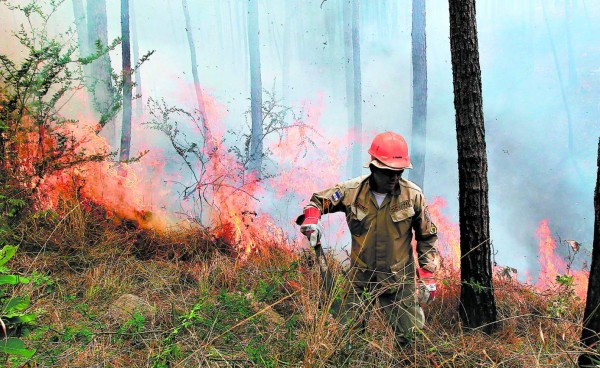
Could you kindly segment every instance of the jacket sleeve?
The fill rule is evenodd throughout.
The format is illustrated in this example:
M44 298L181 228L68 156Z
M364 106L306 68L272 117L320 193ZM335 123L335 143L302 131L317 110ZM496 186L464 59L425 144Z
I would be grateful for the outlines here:
M417 196L415 206L416 211L413 220L413 227L417 244L416 248L418 257L419 266L431 272L435 272L437 270L439 263L439 254L435 246L435 244L438 238L437 233L437 227L432 221L429 213L424 195L421 194Z
M318 192L313 194L308 204L303 208L314 207L320 210L321 214L325 214L343 211L345 211L346 207L343 200L347 191L346 186L342 184L339 184L335 186ZM302 214L297 218L296 222L299 226L304 220L304 215Z

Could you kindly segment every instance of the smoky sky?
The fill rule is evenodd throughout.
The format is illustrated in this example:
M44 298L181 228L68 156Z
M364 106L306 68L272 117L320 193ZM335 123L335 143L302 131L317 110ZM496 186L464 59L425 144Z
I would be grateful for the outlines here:
M508 0L477 1L477 22L483 89L483 100L489 173L490 222L496 262L523 270L536 270L537 243L535 231L540 221L547 218L554 235L561 239L574 239L591 249L593 229L593 196L599 123L600 69L600 3L580 0L532 1ZM263 87L280 98L282 103L297 109L305 100L324 99L319 134L334 140L345 138L348 128L346 108L343 39L342 0L259 0L261 69ZM369 135L389 129L401 133L411 145L411 0L370 0L360 2L360 26L363 129ZM237 0L188 1L198 60L198 72L203 90L224 107L222 122L227 127L239 128L245 125L250 93L246 28L247 1ZM424 189L427 198L443 196L449 203L443 214L458 222L458 170L447 1L426 1L428 86L427 117L427 151ZM163 98L171 103L192 109L194 101L191 70L182 5L180 1L131 0L140 52L155 50L154 54L141 68L143 98ZM107 0L109 40L120 35L120 2ZM73 25L71 3L66 1L52 25L59 30ZM307 199L294 198L277 217L284 223L299 212ZM22 19L9 13L5 7L1 37L6 40ZM117 48L111 55L114 68L120 70L120 52ZM569 148L569 119L571 124L572 144ZM133 152L137 146L135 136L132 141ZM12 46L7 41L1 49ZM348 179L342 176L332 181Z

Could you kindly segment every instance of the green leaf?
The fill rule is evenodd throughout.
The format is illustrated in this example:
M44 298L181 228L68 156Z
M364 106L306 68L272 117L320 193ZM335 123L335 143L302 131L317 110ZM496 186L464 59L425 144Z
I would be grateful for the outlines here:
M29 279L18 275L0 275L0 285L7 285L5 284L15 285L21 283L29 283Z
M9 245L5 245L0 251L0 266L3 265L14 256L18 247Z
M18 322L23 323L29 323L34 321L36 317L36 315L35 313L31 313L29 314L25 314L18 316Z
M36 350L34 349L27 349L24 344L21 340L17 338L12 337L4 340L0 340L0 352L12 355L18 355L23 357L30 358L35 354Z
M30 303L30 300L28 296L24 296L26 297L15 297L9 300L8 302L3 309L3 313L6 315L10 315L9 314L16 311L20 311L28 307Z

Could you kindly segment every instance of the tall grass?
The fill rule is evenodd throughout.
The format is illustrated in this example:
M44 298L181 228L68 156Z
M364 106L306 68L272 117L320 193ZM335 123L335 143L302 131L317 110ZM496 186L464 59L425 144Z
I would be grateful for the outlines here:
M477 330L463 331L458 315L460 287L458 271L446 269L438 281L440 291L435 301L426 308L426 324L414 342L402 349L394 348L393 334L375 308L363 332L333 317L329 312L332 300L324 294L317 266L309 253L283 248L272 249L241 260L229 251L227 245L211 236L210 231L191 228L164 233L143 230L123 219L111 218L94 204L66 199L57 210L25 216L8 235L21 246L12 269L27 274L36 273L35 282L20 287L31 296L32 307L38 315L37 328L23 339L38 352L31 358L0 358L5 366L112 367L397 367L572 367L581 350L578 341L584 304L566 287L557 286L554 290L540 291L504 276L496 275L495 284L500 328L491 336ZM153 307L120 319L109 312L116 299L125 294L135 294ZM330 258L333 271L341 274L341 266Z

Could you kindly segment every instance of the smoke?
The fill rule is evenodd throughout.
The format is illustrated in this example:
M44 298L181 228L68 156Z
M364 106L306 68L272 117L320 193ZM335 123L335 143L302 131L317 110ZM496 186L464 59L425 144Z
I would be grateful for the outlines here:
M600 133L598 118L600 71L599 26L600 4L580 1L528 2L512 0L500 2L479 2L477 11L490 187L491 234L497 263L524 271L537 272L537 241L535 233L541 220L546 219L555 236L576 240L586 248L592 247L593 199L597 138ZM289 182L296 181L294 195L278 196L286 182L272 182L258 204L292 235L296 231L291 224L312 191L347 179L345 166L348 134L345 88L341 0L280 0L259 3L263 87L281 99L281 103L301 112L307 101L319 106L318 120L312 124L318 144L293 161L274 158L271 168L282 175L297 169L294 179L284 175ZM411 141L411 6L409 1L380 0L361 2L361 37L363 124L366 137L385 130L395 130ZM222 131L243 129L250 101L245 1L214 0L190 4L202 89L222 107L214 121L222 125ZM426 175L424 189L428 198L442 197L447 202L442 214L458 223L458 176L447 4L434 1L427 1L428 98ZM157 51L142 67L142 100L164 98L168 103L192 110L195 102L183 14L180 2L134 1L140 52ZM177 166L172 149L160 135L137 125L132 141L134 150L148 149ZM13 12L2 11L2 52L13 52L11 33L23 20L13 18ZM119 36L119 3L108 2L109 40ZM73 25L72 11L67 3L54 24L66 27ZM340 248L350 243L347 234L331 238L330 245ZM115 50L112 60L115 70L119 70L120 50ZM568 122L572 125L573 149L569 149ZM276 142L269 142L278 154ZM225 141L235 143L224 133Z

